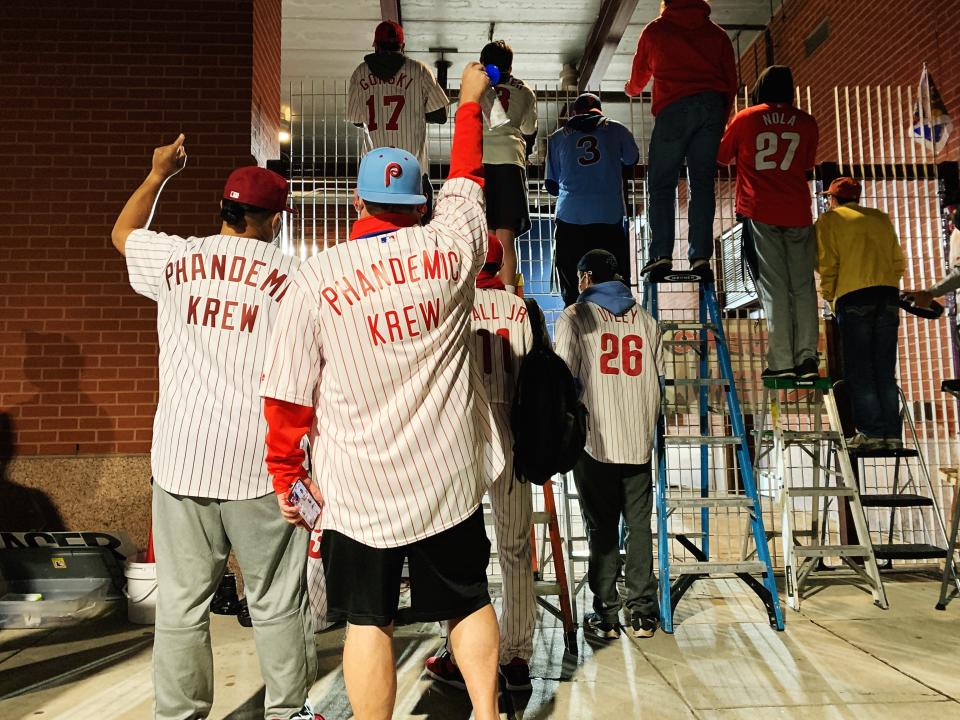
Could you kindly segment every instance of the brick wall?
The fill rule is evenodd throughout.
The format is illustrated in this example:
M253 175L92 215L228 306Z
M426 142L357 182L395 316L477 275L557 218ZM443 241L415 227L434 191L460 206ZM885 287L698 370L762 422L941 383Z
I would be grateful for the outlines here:
M42 3L0 3L0 152L5 160L0 180L0 349L0 407L12 420L18 455L147 453L157 392L155 306L130 291L123 261L110 244L110 229L124 201L147 173L151 149L185 132L189 157L187 170L169 182L152 227L179 234L209 234L219 227L216 207L223 181L231 168L278 155L280 0L169 0L159 5L126 0L48 0Z
M942 0L916 0L906 3L889 0L839 3L835 0L788 0L770 23L775 63L792 66L797 86L811 86L812 108L821 128L820 160L836 160L836 149L833 89L834 85L910 86L916 89L925 61L958 128L940 160L960 158L960 15L954 2L952 12ZM767 43L763 35L741 55L740 72L742 81L750 88L766 63ZM830 28L826 41L807 57L803 42L827 17Z

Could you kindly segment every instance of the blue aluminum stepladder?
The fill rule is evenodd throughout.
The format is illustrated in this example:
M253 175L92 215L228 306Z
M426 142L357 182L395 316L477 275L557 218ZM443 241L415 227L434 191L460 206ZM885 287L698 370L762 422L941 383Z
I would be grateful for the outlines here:
M697 340L667 340L664 344L685 344L694 348L699 357L697 378L685 380L666 378L664 386L685 384L698 386L699 435L666 435L666 387L662 387L661 411L656 435L657 481L656 491L660 611L662 630L672 634L674 627L673 613L682 596L698 580L714 577L735 576L748 585L758 596L766 609L771 627L783 631L784 621L770 555L744 422L717 300L713 274L708 270L699 273L672 271L656 273L644 283L644 306L659 322L658 283L694 283L698 286L699 313L697 321L660 321L661 334L673 331L696 331ZM722 508L742 509L748 512L750 529L756 549L756 560L711 561L710 536L710 512ZM700 448L700 491L698 497L668 492L667 469L667 451L671 446ZM743 492L719 495L710 491L710 464L711 447L731 446L735 448L738 470ZM683 532L673 534L674 539L695 559L691 562L670 563L668 520L677 509L700 509L699 547ZM710 385L723 385L732 435L727 436L711 436L709 389ZM721 379L709 378L710 335L714 338Z

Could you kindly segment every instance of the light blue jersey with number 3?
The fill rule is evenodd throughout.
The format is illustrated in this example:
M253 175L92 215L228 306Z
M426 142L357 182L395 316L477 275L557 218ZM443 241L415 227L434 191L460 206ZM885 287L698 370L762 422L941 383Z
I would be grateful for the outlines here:
M546 187L551 194L558 195L556 218L572 224L616 223L622 221L625 211L622 187L622 167L635 165L639 159L639 151L633 136L624 125L602 116L597 123L581 123L574 121L553 133L548 140Z

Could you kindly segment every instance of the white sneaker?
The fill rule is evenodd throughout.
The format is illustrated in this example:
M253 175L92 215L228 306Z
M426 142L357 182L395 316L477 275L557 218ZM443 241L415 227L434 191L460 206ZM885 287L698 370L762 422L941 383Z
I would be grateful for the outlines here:
M847 439L846 443L848 450L874 450L883 449L885 445L883 438L871 438L858 431L853 437Z

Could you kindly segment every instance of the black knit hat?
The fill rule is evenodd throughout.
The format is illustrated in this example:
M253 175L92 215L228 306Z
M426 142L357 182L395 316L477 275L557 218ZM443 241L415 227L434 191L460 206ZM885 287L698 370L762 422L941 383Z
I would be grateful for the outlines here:
M584 273L590 272L595 283L605 282L617 279L618 264L614 255L607 251L602 249L594 249L584 254L577 264L577 271Z

